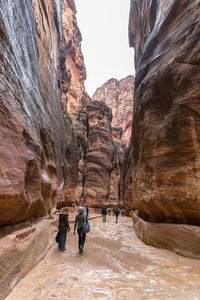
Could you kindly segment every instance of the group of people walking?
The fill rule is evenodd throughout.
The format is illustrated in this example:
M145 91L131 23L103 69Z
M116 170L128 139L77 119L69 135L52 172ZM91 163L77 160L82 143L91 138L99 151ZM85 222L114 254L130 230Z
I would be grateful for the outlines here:
M78 243L79 253L82 253L83 251L84 246L86 238L86 233L89 232L89 226L88 219L89 209L87 205L86 209L87 213L85 215L84 211L84 207L80 205L78 213L75 217L74 228L74 236L76 233L76 229L77 227L78 239ZM63 208L60 213L59 216L58 232L56 237L56 241L58 244L58 250L60 251L64 251L66 250L65 245L67 236L67 232L71 231L70 230L70 227L68 218L69 214L69 208ZM104 207L101 211L103 222L107 222L106 221L107 212L110 216L111 214L111 208L109 208ZM120 213L120 211L116 206L113 211L113 215L116 219L116 223L118 222L118 218ZM122 217L124 217L125 211L122 207L121 211ZM75 206L74 209L75 211Z
M111 208L103 207L101 210L102 218L103 222L106 222L106 218L107 214L110 215L111 215ZM114 207L113 213L113 217L114 215L116 219L116 223L118 223L118 218L120 214L120 210L116 207L115 209ZM123 207L121 210L122 217L124 217L125 213L125 209Z
M68 208L64 208L59 215L59 219L58 230L59 230L56 237L56 241L58 244L58 250L60 251L64 251L66 250L65 246L67 234L70 230L69 222L68 218L69 214L69 210ZM78 245L79 249L79 253L82 253L83 251L84 246L86 237L86 232L84 229L84 224L85 224L89 225L88 221L88 217L89 209L87 209L87 214L84 214L84 207L80 205L79 209L79 213L78 213L75 218L74 229L74 236L76 232L76 227L79 238Z

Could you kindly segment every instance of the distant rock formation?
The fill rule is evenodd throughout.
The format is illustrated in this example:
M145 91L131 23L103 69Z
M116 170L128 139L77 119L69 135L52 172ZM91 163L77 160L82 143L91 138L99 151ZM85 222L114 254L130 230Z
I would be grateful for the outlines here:
M92 101L87 107L88 117L88 132L87 141L86 160L84 170L84 198L88 206L95 207L102 207L108 204L109 193L110 189L110 175L112 171L112 165L114 153L114 145L112 137L111 127L112 113L111 109L107 107L104 103L96 101Z
M137 70L135 81L135 90L132 143L132 157L133 169L132 173L133 187L133 196L132 207L138 209L138 216L148 222L175 223L189 224L185 234L192 235L195 229L191 225L200 225L200 203L199 174L199 124L200 120L199 111L199 54L200 46L199 37L200 33L199 18L200 12L199 1L175 0L164 1L160 0L132 0L131 4L129 33L130 43L135 49L135 63ZM156 244L155 239L148 238L147 227L142 221L140 226L136 226L138 235L152 245ZM184 240L181 236L182 240L177 249L177 242L174 237L173 248L184 254ZM159 238L163 240L168 238L162 232ZM193 256L192 251L187 256ZM195 239L198 244L200 239ZM166 243L162 242L162 246Z
M124 165L124 158L125 148L129 141L132 124L134 76L128 76L119 82L115 79L111 79L105 83L102 87L98 88L92 98L92 102L87 106L88 122L88 132L86 154L86 161L84 171L84 193L83 197L88 205L95 207L99 207L108 206L113 207L119 205L123 206L122 199L122 187L123 185L122 176Z
M133 106L134 84L134 77L130 75L119 81L115 79L111 79L107 81L107 82L97 89L92 98L93 101L100 101L104 102L107 106L111 108L113 117L112 122L112 127L122 127L122 135L121 139L124 144L128 145L131 134L132 122Z

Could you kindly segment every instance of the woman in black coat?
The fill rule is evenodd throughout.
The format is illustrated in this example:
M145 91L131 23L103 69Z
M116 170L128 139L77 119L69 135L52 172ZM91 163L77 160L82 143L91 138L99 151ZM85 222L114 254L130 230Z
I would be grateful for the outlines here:
M69 211L68 208L63 208L60 214L59 215L59 221L58 230L59 228L58 237L58 249L59 251L63 251L66 250L65 247L67 232L68 231L69 233L70 229L70 228L68 220Z

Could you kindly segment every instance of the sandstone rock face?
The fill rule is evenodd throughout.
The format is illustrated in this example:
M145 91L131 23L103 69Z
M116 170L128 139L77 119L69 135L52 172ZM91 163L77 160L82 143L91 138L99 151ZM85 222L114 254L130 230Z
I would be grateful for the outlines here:
M147 244L156 247L160 248L164 248L177 254L188 257L196 259L200 259L200 246L199 242L200 238L200 231L199 226L190 225L184 224L176 224L170 223L172 224L163 223L147 222L139 217L137 210L133 215L133 220L134 226L137 236Z
M199 83L199 54L200 46L199 35L200 31L199 22L200 9L198 1L177 0L161 1L145 1L133 0L130 17L130 44L134 46L136 51L136 57L137 73L135 81L135 101L133 131L133 137L134 197L134 202L142 215L154 221L186 223L200 225L200 192L198 179L199 169L199 98L200 94Z
M135 92L133 126L133 206L139 210L139 216L153 222L183 223L196 225L200 225L200 192L198 179L199 175L199 133L200 111L199 101L200 93L199 58L200 43L199 36L200 32L199 19L200 12L199 1L177 0L142 1L138 0L132 0L130 16L130 45L135 47L137 72L135 80Z
M112 109L113 118L112 121L112 127L122 127L122 140L124 144L128 145L131 134L132 122L133 106L134 84L134 76L127 76L127 77L119 81L115 79L111 79L107 81L104 85L97 89L92 98L93 101L103 101L106 105Z
M68 84L64 90L63 100L62 103L68 112L73 123L76 123L81 104L84 104L85 97L85 93L84 81L86 78L86 73L83 56L81 50L81 43L82 39L81 34L78 27L75 15L76 11L74 0L69 1L62 1L63 9L63 15L62 19L63 33L65 39L67 55L63 62L67 71L66 76L62 81L63 86L64 85ZM70 78L70 80L66 79Z
M5 299L12 290L17 283L22 280L25 275L45 257L49 250L55 243L54 235L57 229L57 219L55 218L51 220L45 219L38 223L28 225L24 228L7 235L0 239L0 271L1 275L0 280L0 299Z
M127 210L135 208L134 206L133 199L133 178L132 174L133 172L132 163L133 165L132 153L133 149L132 148L132 141L130 140L128 147L125 149L124 156L123 164L121 169L120 178L120 186L121 190L120 197L121 205L125 207Z
M127 189L133 189L131 184L124 188L127 180L124 165L126 163L127 159L124 160L125 151L125 147L128 146L131 134L132 124L133 105L134 87L134 76L127 76L127 77L119 81L115 79L111 79L107 81L104 85L97 89L92 98L93 101L97 100L102 102L106 104L112 111L113 118L111 123L112 127L112 136L114 143L114 154L112 170L110 181L109 206L116 206L118 205L123 206L123 199ZM129 163L127 163L128 168L127 172L132 169L129 168ZM132 197L131 200L132 203Z
M74 0L69 0L67 1L62 1L63 8L62 21L63 34L66 47L61 51L62 57L61 69L64 70L61 82L61 101L66 124L68 124L66 131L66 135L67 151L66 149L67 165L64 186L64 199L59 200L58 207L69 205L70 206L74 201L78 204L83 193L83 159L85 156L86 130L85 119L85 107L91 101L85 90L84 81L86 78L86 73L83 56L81 50L81 42L82 38L77 23L75 15L76 11Z
M103 207L109 203L110 183L110 176L112 171L114 152L114 145L112 137L111 127L112 113L111 109L107 107L104 103L96 101L92 101L87 107L88 121L88 130L86 156L86 160L84 170L84 197L86 204L92 207Z
M77 155L77 145L71 120L68 115L65 103L67 91L73 89L78 99L82 98L85 74L82 56L80 50L80 35L75 20L75 7L73 1L54 1L46 0L24 1L4 1L0 2L0 36L1 40L0 53L0 66L1 70L0 83L0 137L1 141L0 150L0 226L16 223L34 217L38 217L50 213L52 208L56 206L58 201L64 203L76 193L78 160ZM79 94L79 81L80 80L81 91ZM74 87L76 80L77 88Z

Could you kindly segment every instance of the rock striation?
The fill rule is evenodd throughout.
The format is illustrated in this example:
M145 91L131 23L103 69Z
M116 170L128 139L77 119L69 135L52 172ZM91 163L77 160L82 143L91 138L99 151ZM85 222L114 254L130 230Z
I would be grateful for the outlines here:
M101 154L105 153L110 155L106 158L106 162L109 162L109 167L105 165L103 170L107 170L107 177L103 175L105 182L104 184L99 183L102 181L98 180L98 185L104 190L104 194L102 197L102 190L96 201L92 203L101 207L105 205L112 207L119 205L122 205L122 194L123 180L122 176L124 165L124 155L126 146L128 143L130 138L132 125L133 101L134 76L128 76L118 82L116 79L111 79L97 89L92 98L92 101L88 108L95 103L99 104L95 107L97 115L95 115L96 120L99 120L100 107L109 107L112 113L112 119L109 120L109 131L106 126L105 129L109 134L109 138L103 139L102 138L98 139L98 147L95 143L93 148L100 147ZM89 112L88 117L89 132L91 127L91 117ZM99 122L100 126L104 132L104 123ZM93 195L93 199L96 199L96 194L89 191L89 194ZM98 177L99 175L98 171L93 169L94 174ZM87 178L87 186L91 177L86 176ZM98 137L99 131L95 132ZM91 187L94 185L91 181ZM87 151L90 151L90 146Z
M87 107L88 132L87 133L87 143L85 163L84 170L84 199L87 205L91 207L103 207L109 203L110 183L110 176L112 171L114 152L114 143L113 143L111 127L112 113L111 109L101 102L96 101L92 101Z
M135 90L132 146L133 156L133 200L132 205L138 209L138 216L148 221L166 223L180 223L192 225L200 225L200 193L198 180L199 174L199 123L200 119L199 102L200 93L199 84L199 53L200 47L199 36L200 32L199 19L200 12L199 1L177 0L158 0L148 1L132 0L131 4L129 34L131 46L135 48L135 63L137 70L135 81ZM193 227L188 226L191 230L186 230L185 234L193 234ZM149 243L154 243L152 238Z
M31 1L9 1L2 0L0 4L0 67L1 71L0 82L0 137L1 141L0 156L0 227L49 214L60 202L60 206L67 203L76 196L78 162L79 158L78 154L79 150L72 122L69 116L68 111L72 105L72 93L77 106L81 103L84 92L85 69L80 48L81 36L76 23L74 0L62 1L39 0Z
M112 122L112 127L122 128L122 135L121 139L125 145L128 145L131 134L132 122L133 106L134 84L134 77L130 75L119 81L115 79L111 79L107 81L107 82L97 89L92 98L93 101L100 101L104 102L107 106L111 108L113 117Z

